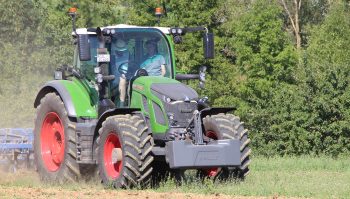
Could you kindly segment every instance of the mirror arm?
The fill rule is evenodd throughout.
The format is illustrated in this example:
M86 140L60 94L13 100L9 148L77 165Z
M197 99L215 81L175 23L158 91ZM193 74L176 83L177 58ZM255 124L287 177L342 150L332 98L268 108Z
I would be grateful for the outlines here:
M190 80L199 79L199 74L176 74L175 79L177 80L181 80L179 81L184 80Z
M208 28L206 27L204 27L206 34L210 33L209 32Z

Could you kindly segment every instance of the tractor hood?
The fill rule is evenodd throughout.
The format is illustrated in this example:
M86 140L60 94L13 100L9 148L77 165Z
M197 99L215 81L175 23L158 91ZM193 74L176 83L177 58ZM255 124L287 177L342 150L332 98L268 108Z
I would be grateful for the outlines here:
M198 96L197 92L193 89L179 82L180 83L158 83L152 84L151 88L152 92L153 93L157 95L158 94L163 95L170 98L172 100L176 101L180 100L185 101L195 100L199 97Z
M140 77L135 80L134 84L138 84L143 86L145 90L149 90L152 94L163 100L166 100L162 98L169 97L172 101L176 101L180 100L184 101L197 100L198 96L197 92L193 89L182 83L173 79L168 78L164 77L147 76L145 77Z

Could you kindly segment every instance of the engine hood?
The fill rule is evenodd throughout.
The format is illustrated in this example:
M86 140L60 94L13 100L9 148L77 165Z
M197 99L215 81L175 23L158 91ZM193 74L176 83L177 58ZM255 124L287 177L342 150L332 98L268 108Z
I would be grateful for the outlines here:
M168 97L172 100L174 101L183 100L183 101L194 100L198 99L198 95L196 91L188 86L176 80L165 77L153 76L144 76L136 79L134 82L133 88L138 90L139 92L143 93L147 91L150 92L158 98L163 99L164 97Z
M161 95L168 97L172 100L176 101L180 100L185 101L195 100L198 99L198 95L196 91L186 85L179 82L177 83L155 83L151 85L151 89L154 94L158 96Z

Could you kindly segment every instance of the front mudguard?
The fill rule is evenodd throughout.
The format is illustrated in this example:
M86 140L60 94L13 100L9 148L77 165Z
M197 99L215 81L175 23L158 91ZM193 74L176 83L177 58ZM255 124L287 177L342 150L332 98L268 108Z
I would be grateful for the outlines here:
M209 107L211 108L206 108L200 111L201 113L201 118L203 118L209 115L215 115L221 113L225 113L225 114L231 111L237 110L235 108L231 107Z

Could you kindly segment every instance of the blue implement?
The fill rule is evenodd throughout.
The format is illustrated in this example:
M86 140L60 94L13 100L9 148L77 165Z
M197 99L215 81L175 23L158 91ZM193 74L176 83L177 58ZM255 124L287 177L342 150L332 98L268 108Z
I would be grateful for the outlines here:
M4 150L5 149L27 149L32 150L33 146L32 147L33 141L33 129L27 128L3 128L5 129L0 129L0 151Z
M28 169L30 166L30 162L33 161L33 129L29 128L4 128L0 130L0 165L7 165L8 171L15 172L20 164L20 162L24 162L24 163Z

